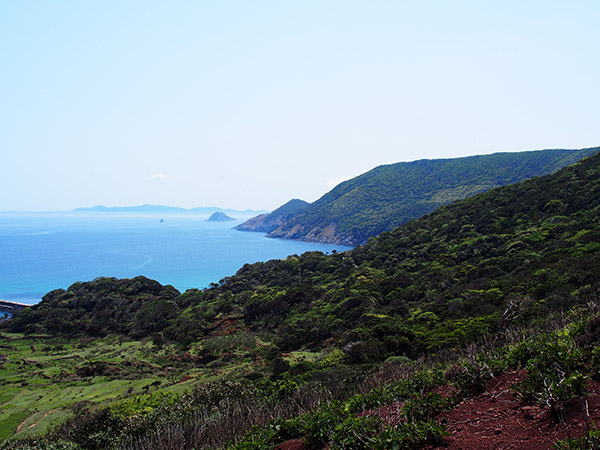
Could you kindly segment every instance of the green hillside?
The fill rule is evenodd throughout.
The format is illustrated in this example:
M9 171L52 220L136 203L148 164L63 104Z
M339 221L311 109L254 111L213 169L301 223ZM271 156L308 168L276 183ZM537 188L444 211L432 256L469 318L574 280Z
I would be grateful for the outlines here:
M10 342L1 362L0 381L4 388L0 413L0 426L27 431L57 408L48 393L49 386L75 387L77 392L59 400L63 418L73 417L50 435L50 439L76 442L78 447L47 447L52 448L152 448L214 448L239 437L253 425L271 425L252 431L236 448L270 448L287 438L305 436L316 449L334 441L334 448L416 448L441 442L444 424L431 422L432 416L454 404L429 394L433 386L451 382L466 395L483 388L487 379L502 370L528 369L528 377L518 390L523 399L538 399L555 413L564 410L566 401L582 394L586 378L598 375L597 319L593 319L600 298L600 153L556 173L488 191L454 203L375 238L351 251L329 255L314 252L247 266L208 289L180 292L142 277L126 280L103 278L49 293L40 304L22 311L1 327ZM353 415L395 401L406 402L412 409L402 409L407 425L390 428L372 419L358 419ZM493 353L476 355L462 350L493 339L509 345ZM63 339L64 345L47 347L59 356L54 360L31 346L34 338L39 341ZM32 403L26 415L18 402L44 398L42 411ZM421 357L434 358L447 354L444 365L423 365ZM126 354L115 342L127 343L136 353ZM181 383L197 383L182 395ZM352 436L361 436L355 444L342 442ZM95 399L91 386L103 386Z
M286 203L270 213L261 215L254 217L235 227L236 230L241 231L248 231L269 233L283 224L310 204L300 199L292 199Z
M244 266L237 273L206 290L189 290L181 295L174 289L140 277L132 280L100 279L49 293L40 304L18 313L10 324L11 332L83 333L101 336L117 333L133 336L153 336L187 345L210 335L218 321L227 318L245 330L259 333L284 352L307 347L319 348L332 337L341 347L353 341L369 342L370 359L382 359L393 354L417 355L443 346L458 344L486 329L491 329L508 302L516 300L533 304L541 311L558 307L569 301L571 292L596 282L600 241L598 210L600 203L599 154L555 174L492 190L439 209L435 212L382 235L351 251L327 256L316 252Z
M270 233L270 237L351 245L364 244L367 239L431 212L440 206L499 186L511 184L536 176L546 175L597 152L599 148L574 151L568 150L551 150L504 153L449 159L425 160L381 166L341 184L312 204L302 210Z

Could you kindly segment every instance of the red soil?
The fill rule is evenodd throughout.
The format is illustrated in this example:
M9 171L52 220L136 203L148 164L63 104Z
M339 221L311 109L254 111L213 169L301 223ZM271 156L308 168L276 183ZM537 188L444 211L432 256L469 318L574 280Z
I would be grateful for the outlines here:
M209 336L219 336L232 334L246 329L246 327L240 323L244 316L230 316L217 319L209 326L206 328L209 332Z
M305 444L304 439L300 438L299 439L295 439L287 441L277 446L275 450L304 450L308 448Z
M590 380L586 397L569 402L565 408L565 423L561 423L549 408L531 404L524 404L516 398L511 387L525 377L526 373L521 371L503 374L489 381L485 392L465 399L448 412L439 415L437 420L445 425L449 434L441 446L429 446L426 450L550 450L557 441L569 438L581 437L588 428L597 428L600 424L600 382ZM399 402L365 413L376 415L391 424L398 423L403 402ZM276 448L280 450L306 450L302 439L295 439L285 442ZM453 388L446 386L434 390L444 396L454 395Z
M445 424L449 433L442 446L429 448L433 450L507 450L511 449L550 450L557 441L568 438L580 437L584 434L587 420L592 427L600 424L600 384L594 381L589 382L589 396L567 403L565 410L565 423L561 424L549 408L535 405L525 405L516 399L510 387L523 378L526 374L522 371L504 374L490 381L484 393L464 400L452 410L441 415L437 419ZM586 419L586 401L590 418Z

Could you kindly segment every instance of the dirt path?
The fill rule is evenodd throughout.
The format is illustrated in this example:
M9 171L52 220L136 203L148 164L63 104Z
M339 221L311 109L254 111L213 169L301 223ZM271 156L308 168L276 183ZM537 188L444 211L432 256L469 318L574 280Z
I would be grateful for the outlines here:
M32 424L25 429L29 429L33 428L38 425L40 421L44 419L47 416L59 410L61 408L56 408L50 411L49 411L44 414L36 421ZM15 432L15 434L20 432L23 428L28 419L34 415L32 414L19 424Z
M514 372L502 375L491 381L485 393L465 400L454 409L442 415L439 420L445 419L449 434L446 438L443 446L435 447L435 450L550 450L557 441L570 437L582 436L588 425L595 428L600 421L600 384L590 380L587 396L567 403L565 413L566 423L561 424L552 414L549 409L538 405L525 405L514 396L511 387L525 376L524 372ZM586 401L590 416L585 415Z
M527 376L524 371L504 373L490 381L484 393L466 398L453 409L438 416L437 420L445 424L448 434L440 446L426 446L426 450L550 450L559 440L583 436L587 428L596 429L600 426L600 382L592 379L588 383L587 396L568 402L565 406L565 421L561 424L546 406L522 403L514 394L512 387ZM400 414L402 403L398 402L366 413L374 415L393 425L401 420ZM309 450L302 439L293 439L277 446L277 450ZM437 389L443 395L443 390L450 386Z

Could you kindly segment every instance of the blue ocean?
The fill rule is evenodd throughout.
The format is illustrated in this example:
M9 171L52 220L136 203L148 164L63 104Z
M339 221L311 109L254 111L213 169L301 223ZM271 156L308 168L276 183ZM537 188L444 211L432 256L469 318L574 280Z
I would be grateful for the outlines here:
M142 275L173 286L182 292L191 288L205 288L211 283L233 274L246 263L279 259L309 251L346 251L349 247L316 244L266 238L263 233L239 232L231 228L242 222L208 222L205 217L197 215L176 215L164 217L150 215L114 214L37 213L1 213L0 221L0 299L31 304L37 303L47 292L59 288L65 289L77 281L88 281L100 276L127 278Z

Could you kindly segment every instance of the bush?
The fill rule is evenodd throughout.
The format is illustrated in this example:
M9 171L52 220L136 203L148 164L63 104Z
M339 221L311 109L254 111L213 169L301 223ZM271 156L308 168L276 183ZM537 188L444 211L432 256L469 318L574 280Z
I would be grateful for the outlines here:
M301 429L297 419L293 420L276 419L264 427L254 426L245 434L242 440L228 448L232 450L248 450L269 448L287 440L301 435Z
M501 373L503 368L500 362L501 358L488 355L481 353L476 354L471 353L458 364L451 367L446 373L446 377L456 383L464 395L477 394L483 392L488 381L497 373Z
M443 438L447 433L445 427L435 422L417 422L413 423L402 424L395 427L388 427L376 436L371 442L371 448L374 450L413 450L428 445L437 445L441 443Z
M6 450L81 450L81 447L72 442L62 441L51 442L44 438L26 438L17 442L3 446L2 448Z
M600 430L587 430L583 437L572 439L567 439L559 441L553 446L554 449L559 450L600 450Z
M381 427L383 422L378 418L374 416L353 416L347 418L335 427L331 435L332 442L330 447L332 450L341 449L372 449L371 442Z
M429 421L438 414L443 411L449 410L454 401L452 398L444 398L439 394L430 392L425 394L418 394L406 401L406 402L402 409L402 413L408 422L420 422Z
M347 411L342 408L340 402L333 401L301 417L303 424L303 431L310 445L314 446L327 444L331 439L333 433L337 426L345 421L350 415Z
M586 386L586 377L583 372L584 368L582 351L576 346L574 341L567 333L558 331L550 335L544 335L530 339L524 341L514 348L509 357L515 363L527 370L527 377L514 388L523 400L535 400L549 407L562 421L564 404L568 401L584 394Z

